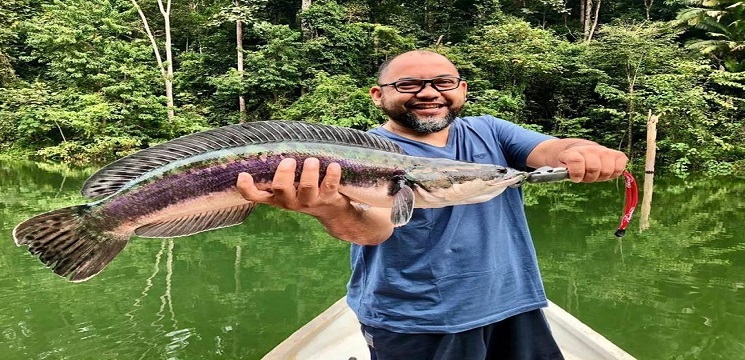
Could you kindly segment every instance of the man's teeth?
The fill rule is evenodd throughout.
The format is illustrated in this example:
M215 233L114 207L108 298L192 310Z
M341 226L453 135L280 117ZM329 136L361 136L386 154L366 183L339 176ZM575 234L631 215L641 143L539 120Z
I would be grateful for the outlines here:
M415 108L424 109L432 109L441 107L442 106L438 104L434 104L432 105L419 105L415 106Z

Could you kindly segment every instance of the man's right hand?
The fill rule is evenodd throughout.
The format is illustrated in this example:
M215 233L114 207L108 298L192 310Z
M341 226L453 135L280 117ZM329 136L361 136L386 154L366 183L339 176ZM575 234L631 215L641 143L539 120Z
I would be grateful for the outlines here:
M390 220L390 208L371 208L364 211L359 207L352 205L349 199L339 192L342 170L338 163L332 163L327 167L325 176L319 184L320 174L320 161L315 158L309 158L304 161L299 181L295 186L296 159L288 158L282 160L278 166L271 184L258 187L249 173L240 173L236 185L238 191L246 200L270 205L311 215L318 219L330 234L339 239L363 245L376 245L387 239L393 231L393 226Z
M309 158L304 161L298 185L295 185L296 160L292 158L286 158L281 161L277 168L272 182L268 188L260 189L254 182L250 174L246 173L239 174L236 186L240 194L247 200L305 213L320 218L330 216L341 211L346 211L350 205L349 199L338 192L341 176L341 166L337 163L331 163L326 170L326 174L319 187L320 167L319 159Z

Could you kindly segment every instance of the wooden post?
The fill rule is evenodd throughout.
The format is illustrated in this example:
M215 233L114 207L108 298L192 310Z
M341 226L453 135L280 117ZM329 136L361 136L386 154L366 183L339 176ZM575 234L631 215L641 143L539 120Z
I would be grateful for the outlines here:
M659 116L653 115L651 109L649 111L647 122L647 137L645 168L645 175L643 189L643 196L641 209L640 228L640 232L649 228L649 221L653 192L654 171L656 151L656 128Z

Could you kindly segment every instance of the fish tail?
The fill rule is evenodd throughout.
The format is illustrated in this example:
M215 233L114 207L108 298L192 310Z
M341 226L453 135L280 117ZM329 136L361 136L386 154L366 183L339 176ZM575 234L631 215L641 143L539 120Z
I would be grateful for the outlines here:
M12 233L17 246L28 246L31 254L37 256L43 263L57 274L73 282L82 282L101 272L121 251L130 237L100 230L89 224L91 205L78 205L59 209L33 217L16 226Z

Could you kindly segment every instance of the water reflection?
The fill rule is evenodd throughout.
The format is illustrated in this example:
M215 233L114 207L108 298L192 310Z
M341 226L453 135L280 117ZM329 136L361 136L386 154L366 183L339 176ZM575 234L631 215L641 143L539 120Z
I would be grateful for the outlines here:
M260 206L244 225L177 239L134 239L103 273L86 282L73 285L44 268L38 260L12 244L10 233L14 225L37 212L84 202L78 191L90 170L72 170L51 166L0 163L0 302L0 349L4 359L76 359L229 358L258 359L276 344L343 295L349 271L347 245L329 238L310 217ZM612 237L622 211L623 185L613 183L578 185L567 183L526 188L527 209L549 297L639 359L738 359L745 353L742 335L745 331L745 225L744 182L733 179L677 179L657 177L649 230L639 233L633 225L623 239Z
M23 249L13 245L10 235L13 226L27 217L42 211L83 202L78 190L89 172L48 172L33 164L0 164L0 244L0 265L4 270L0 278L0 299L5 304L0 310L0 348L5 359L73 358L77 359L226 358L258 359L276 344L343 294L348 272L348 245L328 238L311 218L268 208L258 209L243 226L177 239L134 239L121 255L99 276L82 284L72 284L54 275Z
M528 211L549 296L560 305L634 355L651 359L740 359L745 352L741 335L745 329L745 293L740 285L745 265L745 207L741 200L745 194L745 183L734 179L687 179L657 178L654 203L651 213L650 228L642 233L630 232L622 240L614 239L609 233L616 220L606 214L620 214L620 194L615 209L608 205L613 199L602 195L614 192L613 184L571 185L553 194L545 194ZM561 200L565 192L571 192L571 198L585 198L582 216L572 216L550 205Z

